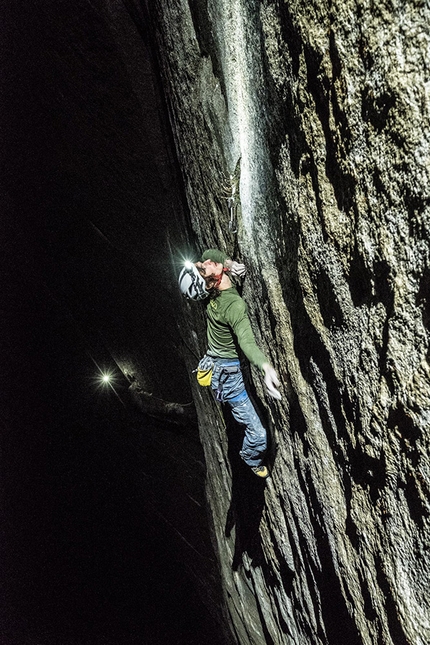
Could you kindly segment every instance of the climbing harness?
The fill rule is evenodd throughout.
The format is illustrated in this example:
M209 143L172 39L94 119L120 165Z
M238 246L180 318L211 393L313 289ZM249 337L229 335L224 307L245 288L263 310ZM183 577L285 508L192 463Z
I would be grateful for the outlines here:
M237 373L241 370L239 366L235 365L236 366L222 366L219 381L215 394L217 402L223 402L223 391L224 385L231 374Z

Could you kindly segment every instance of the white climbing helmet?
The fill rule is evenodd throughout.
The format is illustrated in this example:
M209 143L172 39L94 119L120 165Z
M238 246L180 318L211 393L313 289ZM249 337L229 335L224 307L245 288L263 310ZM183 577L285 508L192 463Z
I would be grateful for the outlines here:
M206 286L206 282L199 272L196 266L192 262L187 261L179 276L178 282L180 290L186 298L194 300L201 300L205 298L209 295Z

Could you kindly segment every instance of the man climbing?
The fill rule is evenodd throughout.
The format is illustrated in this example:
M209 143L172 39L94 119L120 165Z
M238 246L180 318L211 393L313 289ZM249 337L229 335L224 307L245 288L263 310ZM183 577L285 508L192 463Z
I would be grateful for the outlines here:
M245 266L228 258L226 254L216 249L211 249L204 252L200 261L194 264L188 263L179 276L179 286L184 296L194 300L207 299L207 330L208 350L198 367L213 367L211 385L218 401L228 403L236 420L244 427L245 433L240 455L258 477L266 478L269 474L264 458L267 450L267 434L253 406L245 387L241 370L238 352L238 346L251 363L263 371L265 384L269 395L276 399L281 399L281 394L277 389L279 382L276 372L262 352L257 347L248 316L246 304L233 285L229 276L244 276Z

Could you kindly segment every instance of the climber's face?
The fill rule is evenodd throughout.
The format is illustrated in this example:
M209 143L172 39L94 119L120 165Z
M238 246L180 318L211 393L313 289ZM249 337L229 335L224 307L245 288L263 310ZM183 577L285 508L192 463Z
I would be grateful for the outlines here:
M215 277L220 276L223 270L223 266L221 263L217 263L210 260L207 260L203 262L196 262L196 266L201 274L204 278Z

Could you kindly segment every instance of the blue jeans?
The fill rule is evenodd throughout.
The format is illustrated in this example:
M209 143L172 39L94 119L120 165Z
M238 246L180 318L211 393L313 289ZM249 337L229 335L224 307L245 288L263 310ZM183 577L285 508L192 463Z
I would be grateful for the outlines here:
M244 426L245 434L240 454L245 463L252 467L262 465L267 448L267 433L258 416L245 388L239 359L225 359L212 357L214 362L214 367L211 386L218 400L229 405L233 416L240 425Z

